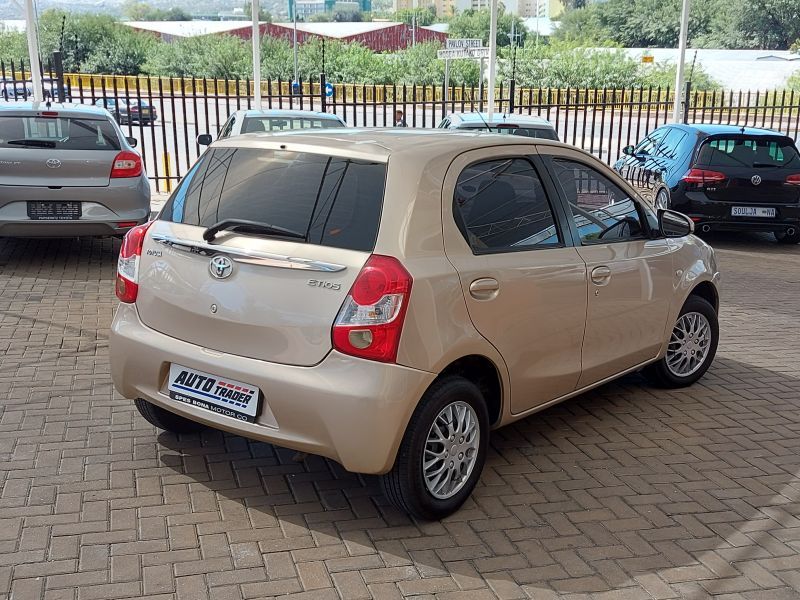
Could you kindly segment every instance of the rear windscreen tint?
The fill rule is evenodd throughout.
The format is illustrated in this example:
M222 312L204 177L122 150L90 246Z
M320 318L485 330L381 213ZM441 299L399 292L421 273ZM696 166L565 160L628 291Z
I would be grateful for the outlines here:
M696 165L704 167L744 167L748 168L769 167L785 167L800 168L800 160L796 149L791 140L784 138L772 138L761 136L730 136L732 137L715 138L705 141L699 150Z
M47 144L46 148L56 150L120 150L120 141L112 124L106 119L101 120L67 117L9 116L0 118L0 147L13 148L33 147L37 144Z
M308 243L362 251L371 251L375 244L383 201L386 170L386 164L323 155L275 150L239 148L221 148L208 151L185 177L162 211L160 219L208 228L225 219L249 220L302 233Z

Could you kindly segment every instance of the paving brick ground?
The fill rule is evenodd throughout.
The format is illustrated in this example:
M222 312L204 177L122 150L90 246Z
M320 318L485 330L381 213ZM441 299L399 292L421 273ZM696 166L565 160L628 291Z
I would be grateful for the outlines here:
M493 437L488 466L473 499L456 515L440 523L416 523L388 507L372 478L350 475L333 463L314 457L294 463L292 452L213 431L181 438L157 432L111 389L106 336L112 315L116 243L109 241L0 241L0 599L81 600L138 597L158 599L252 599L288 594L313 600L411 597L461 600L495 598L624 600L681 598L764 599L800 598L800 248L779 247L765 239L715 238L725 276L720 353L704 382L681 392L656 391L634 375L499 431Z

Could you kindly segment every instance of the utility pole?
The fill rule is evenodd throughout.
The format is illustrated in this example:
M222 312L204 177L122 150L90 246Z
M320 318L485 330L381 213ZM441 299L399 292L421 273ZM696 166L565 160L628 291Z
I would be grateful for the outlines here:
M294 73L293 92L294 90L294 86L299 84L298 75L298 63L297 30L297 0L292 0L294 9L293 10L293 49L294 69Z
M498 0L491 0L491 7L489 45L490 50L489 54L488 91L488 108L489 120L491 120L494 112L495 91L496 71L497 43Z
M259 0L251 0L252 38L253 71L254 93L254 104L256 109L260 110L262 107L261 84L260 57L260 28L259 21L260 11Z
M681 16L679 44L679 52L675 86L674 93L673 116L673 122L680 123L682 119L681 104L681 95L684 90L684 67L688 33L688 25L690 10L690 0L683 0ZM688 97L684 101L686 102L690 101Z
M29 58L29 65L31 73L33 92L33 101L43 101L43 90L41 68L39 53L38 31L36 15L34 7L33 0L25 0L25 16Z

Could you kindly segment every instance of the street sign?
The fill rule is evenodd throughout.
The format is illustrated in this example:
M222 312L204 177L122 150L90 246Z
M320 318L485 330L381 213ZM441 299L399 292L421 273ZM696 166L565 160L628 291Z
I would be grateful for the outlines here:
M437 51L437 58L444 60L469 59L489 58L489 48L478 47L476 48L466 48L444 49Z
M334 90L334 86L330 83L326 83L325 85L324 92L326 97L330 97L333 96Z
M483 43L481 39L446 39L446 49L473 48L481 48Z

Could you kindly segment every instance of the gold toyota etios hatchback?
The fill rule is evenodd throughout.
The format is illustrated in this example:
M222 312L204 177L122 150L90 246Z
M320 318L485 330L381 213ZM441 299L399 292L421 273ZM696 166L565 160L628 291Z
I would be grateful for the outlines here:
M111 333L112 372L116 387L156 427L181 433L206 425L335 460L352 472L380 474L385 493L396 506L420 518L436 519L455 511L474 489L485 460L490 431L626 373L640 369L658 386L681 387L697 381L709 367L718 345L718 273L712 248L692 235L692 222L678 213L651 210L620 177L590 155L557 142L499 135L407 130L334 130L269 136L247 135L215 143L186 175L156 220L129 232L119 256L117 294L120 300Z

